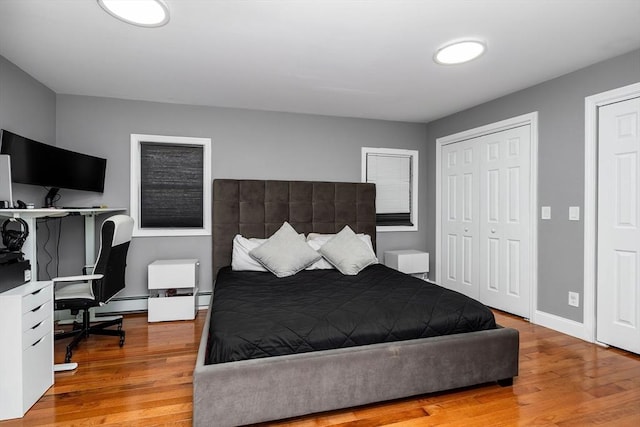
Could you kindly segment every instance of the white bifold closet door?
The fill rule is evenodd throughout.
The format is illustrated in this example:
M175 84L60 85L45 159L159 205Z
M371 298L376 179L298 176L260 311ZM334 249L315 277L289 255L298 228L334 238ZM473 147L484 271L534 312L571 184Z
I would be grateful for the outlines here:
M443 146L441 155L442 185L441 215L442 225L441 239L442 245L442 265L441 284L445 287L455 290L473 298L479 299L479 223L479 189L480 183L478 166L480 148L473 139Z
M599 109L598 161L598 176L597 285L597 340L618 347L640 354L640 172L640 97L629 100L604 106Z
M442 225L442 285L477 299L489 306L528 318L530 314L530 255L531 247L530 188L530 126L526 125L443 146L441 155L442 187L441 191Z

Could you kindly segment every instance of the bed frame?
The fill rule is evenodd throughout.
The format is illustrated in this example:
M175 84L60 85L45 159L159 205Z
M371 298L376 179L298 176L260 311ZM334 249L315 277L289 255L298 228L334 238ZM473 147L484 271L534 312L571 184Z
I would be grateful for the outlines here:
M195 426L234 426L287 418L496 381L502 385L510 385L518 372L519 335L517 330L506 328L415 340L379 344L210 365L204 365L210 314L209 310L201 340L194 373L193 420ZM373 184L295 181L215 180L213 187L213 260L214 278L220 268L231 263L232 238L239 233L249 237L268 237L287 220L300 232L337 233L347 224L357 232L370 234L375 245L375 188Z

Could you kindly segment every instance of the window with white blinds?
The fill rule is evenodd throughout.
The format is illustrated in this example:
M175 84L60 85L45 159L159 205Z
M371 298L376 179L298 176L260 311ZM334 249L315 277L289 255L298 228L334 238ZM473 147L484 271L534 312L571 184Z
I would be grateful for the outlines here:
M362 147L362 182L376 183L376 205L377 229L381 231L410 231L417 230L417 172L418 152L414 150L390 149Z

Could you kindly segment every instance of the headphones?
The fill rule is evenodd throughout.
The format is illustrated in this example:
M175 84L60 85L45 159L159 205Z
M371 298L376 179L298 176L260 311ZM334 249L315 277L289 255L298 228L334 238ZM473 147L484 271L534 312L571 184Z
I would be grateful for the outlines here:
M28 224L21 218L9 218L3 222L1 231L2 237L2 242L6 247L10 251L20 251L25 241L29 234ZM12 222L17 222L20 226L21 230L10 230L6 227Z

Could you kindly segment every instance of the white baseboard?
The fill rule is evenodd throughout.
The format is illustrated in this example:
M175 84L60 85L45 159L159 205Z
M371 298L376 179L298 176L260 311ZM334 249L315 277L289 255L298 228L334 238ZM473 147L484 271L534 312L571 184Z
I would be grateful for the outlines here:
M546 327L571 336L590 342L593 342L589 339L589 335L587 332L584 324L552 314L536 310L535 314L534 323L541 326Z
M128 313L139 312L148 312L148 298L147 294L142 296L126 297L113 299L107 304L101 307L94 308L94 313L99 314ZM197 297L199 310L208 308L211 300L211 292L205 292L203 293L199 293ZM55 320L59 320L62 319L73 318L68 312L56 312Z

